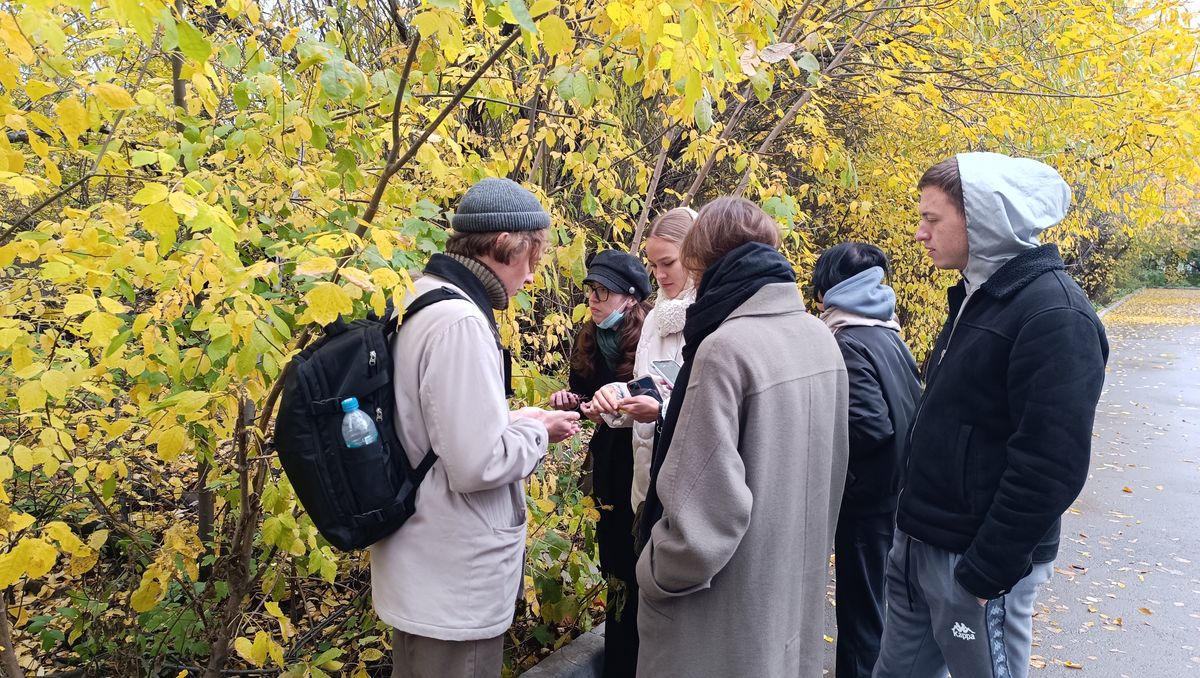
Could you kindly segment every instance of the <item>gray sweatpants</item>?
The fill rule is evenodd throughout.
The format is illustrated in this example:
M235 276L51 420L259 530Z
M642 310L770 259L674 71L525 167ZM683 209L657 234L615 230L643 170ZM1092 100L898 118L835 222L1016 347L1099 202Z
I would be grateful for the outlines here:
M415 635L396 630L393 637L393 654L394 664L392 678L499 678L503 665L503 635L489 639L474 641L447 641Z
M1032 638L1032 614L1038 588L1050 579L1053 563L1039 564L1006 595L981 606L975 596L961 587L954 577L954 568L963 556L915 540L897 529L889 555L885 587L887 607L879 657L871 678L943 678L948 674L963 678L1028 678Z

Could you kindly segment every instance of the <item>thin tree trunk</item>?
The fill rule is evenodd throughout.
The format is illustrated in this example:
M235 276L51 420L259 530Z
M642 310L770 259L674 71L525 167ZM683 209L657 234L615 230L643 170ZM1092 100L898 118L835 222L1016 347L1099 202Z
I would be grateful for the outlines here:
M8 614L8 590L0 591L0 646L0 664L7 678L25 678L25 673L20 667L12 637L12 629Z

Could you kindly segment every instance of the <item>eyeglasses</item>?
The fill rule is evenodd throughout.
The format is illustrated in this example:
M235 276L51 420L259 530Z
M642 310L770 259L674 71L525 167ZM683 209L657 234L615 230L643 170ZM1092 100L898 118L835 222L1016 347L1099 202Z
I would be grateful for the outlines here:
M585 293L590 297L594 296L601 303L608 301L610 294L610 290L602 286L588 284L584 286Z

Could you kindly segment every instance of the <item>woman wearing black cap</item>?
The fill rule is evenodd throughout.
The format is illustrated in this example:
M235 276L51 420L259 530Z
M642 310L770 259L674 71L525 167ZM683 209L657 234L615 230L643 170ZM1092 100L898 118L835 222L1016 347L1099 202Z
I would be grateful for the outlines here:
M633 377L633 367L644 319L650 308L645 301L651 291L648 274L637 257L615 250L606 250L594 255L584 282L591 317L577 335L570 363L569 389L552 395L551 404L557 409L577 409L598 424L588 448L593 470L593 495L601 508L597 534L602 571L607 575L609 586L606 615L604 676L614 678L635 676L638 645L637 618L637 594L632 530L634 517L630 501L633 476L632 428L613 428L600 413L592 409L589 402L598 389L612 382L629 382Z

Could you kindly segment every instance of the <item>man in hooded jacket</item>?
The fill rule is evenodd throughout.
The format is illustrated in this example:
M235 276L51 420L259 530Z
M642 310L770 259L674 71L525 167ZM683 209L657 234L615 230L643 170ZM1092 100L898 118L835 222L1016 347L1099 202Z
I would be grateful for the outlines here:
M1070 279L1055 245L1039 245L1038 234L1061 221L1070 205L1071 190L1055 170L1040 162L992 153L964 153L931 167L919 181L921 222L916 234L937 268L961 270L964 279L948 291L949 315L926 364L926 386L909 435L909 465L886 575L887 615L874 677L988 676L1024 678L1029 672L1033 607L1038 587L1049 579L1058 547L1061 516L1082 490L1088 471L1093 422L1108 353L1105 332L1082 290Z

